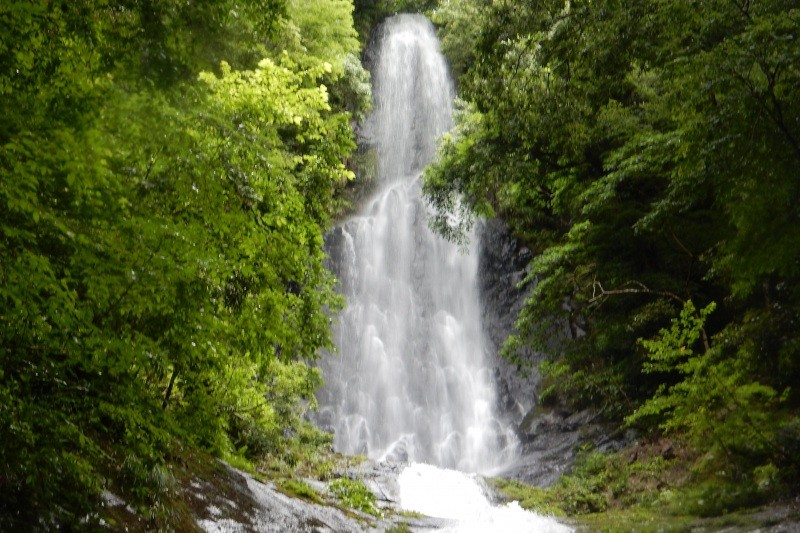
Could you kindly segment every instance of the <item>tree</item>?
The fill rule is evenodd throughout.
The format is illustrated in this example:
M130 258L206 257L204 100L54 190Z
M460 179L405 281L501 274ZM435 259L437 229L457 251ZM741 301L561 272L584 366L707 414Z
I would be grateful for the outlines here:
M284 6L280 2L132 3L10 2L1 7L0 143L0 363L0 494L0 525L48 530L53 524L76 525L88 514L103 487L117 491L158 520L169 476L164 461L180 446L201 447L222 456L281 453L287 442L306 430L302 416L321 377L309 364L323 347L331 348L328 311L339 306L331 275L323 268L322 236L335 205L335 190L352 177L343 162L354 147L348 113L335 104L322 79L336 81L348 75L342 64L357 44L353 40L323 58L293 57L280 52L264 60L281 35ZM303 42L353 30L345 4L340 17Z
M533 345L554 355L548 368L553 391L575 406L593 406L617 421L681 382L699 393L688 402L695 407L706 400L717 407L703 411L707 425L742 413L711 401L715 387L700 387L697 374L643 372L663 331L690 301L719 306L706 325L708 350L720 380L737 391L757 391L741 397L743 410L757 407L767 389L785 402L764 402L766 415L754 422L772 443L740 464L744 470L774 460L790 480L797 467L787 450L797 449L797 398L790 385L798 378L795 326L798 316L797 279L796 192L798 120L797 95L797 8L790 2L705 2L698 4L659 2L541 2L533 6L499 2L483 9L476 45L471 31L462 43L474 57L462 79L462 97L467 101L455 132L445 141L436 163L426 171L425 190L439 214L433 223L446 233L458 235L447 214L465 205L479 213L501 215L538 254L531 263L531 297L519 317L516 334L506 345L512 358L520 345ZM553 322L565 324L566 336Z

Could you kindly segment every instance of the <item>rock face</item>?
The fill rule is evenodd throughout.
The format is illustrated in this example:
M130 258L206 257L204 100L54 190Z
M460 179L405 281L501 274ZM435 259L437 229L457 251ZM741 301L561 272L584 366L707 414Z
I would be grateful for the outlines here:
M513 331L516 318L531 288L518 286L528 275L528 264L533 256L530 250L513 237L506 225L497 219L482 221L477 229L480 249L479 258L479 276L478 280L482 311L482 318L488 354L487 360L491 361L498 399L498 411L508 421L520 421L536 403L535 391L539 388L540 378L535 371L527 377L521 377L517 368L498 355L500 346ZM538 355L531 352L525 355L533 361L539 361Z
M569 471L575 460L577 450L583 445L590 444L595 451L606 452L618 451L633 440L634 434L615 435L612 428L607 424L600 422L595 414L588 410L571 413L558 408L548 409L534 407L523 420L518 429L521 445L519 458L513 466L503 473L503 477L520 480L533 485L545 487L554 484L561 475Z
M600 451L618 449L632 437L610 438L611 428L599 422L590 411L572 413L562 406L545 409L538 405L538 395L541 379L535 367L526 378L520 376L516 367L498 355L499 347L514 330L514 322L533 285L518 286L529 274L528 265L534 254L513 236L505 224L498 220L481 222L478 233L480 240L479 287L482 303L483 321L496 389L498 394L498 411L506 422L513 425L520 441L519 458L502 476L541 486L552 485L562 473L570 470L575 458L575 451L580 445L590 443ZM535 366L545 355L530 350L525 356Z
M175 471L178 475L172 478L170 500L165 509L169 510L172 521L162 529L191 532L226 533L301 533L344 533L406 531L422 532L447 529L455 521L400 512L398 477L406 465L397 463L368 461L352 466L337 467L336 476L360 481L377 497L375 502L381 511L380 516L374 516L346 506L330 490L330 482L307 479L297 480L310 487L317 496L314 501L282 492L275 482L258 480L254 476L208 456L208 463L197 469L176 465ZM97 512L88 517L101 527L96 528L86 527L92 531L149 531L157 529L153 519L130 505L118 495L106 490L102 495L102 502Z
M249 474L223 464L224 474L214 480L214 486L207 486L209 482L205 480L193 480L187 489L198 526L202 531L219 533L250 532L318 532L381 532L397 530L429 531L446 527L450 521L434 518L397 515L398 496L397 477L405 465L368 461L343 473L348 477L361 480L376 496L378 505L386 511L383 518L377 518L352 509L345 510L333 505L316 503L282 494L272 483L258 481ZM327 494L326 484L318 481L314 488L321 494ZM315 483L311 480L306 480L310 485Z
M205 507L198 518L198 524L205 532L233 532L237 531L270 532L301 531L366 531L372 528L366 523L352 518L338 509L290 497L277 491L274 486L256 480L249 474L229 468L231 486L235 488L236 496L231 499L219 498L215 501L207 501Z

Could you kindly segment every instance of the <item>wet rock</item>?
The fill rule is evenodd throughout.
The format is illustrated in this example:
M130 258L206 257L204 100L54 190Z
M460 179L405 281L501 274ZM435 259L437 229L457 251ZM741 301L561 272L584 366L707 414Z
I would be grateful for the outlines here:
M400 514L398 477L406 465L401 463L369 461L347 468L341 475L360 481L376 495L376 502L383 511L383 518L377 518L351 509L346 511L334 505L326 505L288 496L280 492L273 483L259 481L249 474L221 463L220 473L212 480L192 479L184 490L198 526L206 532L382 532L400 528L412 531L427 531L440 529L448 525L448 520ZM309 480L308 484L324 496L327 492L327 483Z
M617 435L609 424L599 421L596 414L587 410L572 413L551 409L535 408L526 416L518 432L521 444L518 460L505 471L501 473L502 477L520 480L534 485L546 487L555 483L562 474L569 472L575 460L577 450L588 444L594 449L601 452L609 452L618 451L635 440L635 436L632 432L622 435Z
M197 513L197 523L205 532L274 532L297 531L322 532L335 531L369 531L373 529L369 523L353 518L336 508L290 497L278 491L273 484L261 482L248 474L225 465L227 475L223 484L229 489L223 493L218 492L219 486L214 493L203 492L202 505L196 502L194 507Z
M482 318L488 358L492 365L491 370L497 392L498 410L506 421L519 421L536 403L535 393L540 381L537 372L522 378L518 368L499 356L499 350L503 342L514 331L514 323L532 286L518 286L527 276L529 263L533 256L530 250L512 236L506 225L497 219L482 222L477 229L480 246L478 283L482 307ZM531 351L523 355L529 360L538 361L540 356Z
M520 442L519 459L500 475L540 486L549 486L573 466L577 447L588 444L601 451L613 451L621 448L633 437L613 436L613 427L601 423L591 411L570 412L561 405L545 409L538 405L538 395L541 379L535 369L526 377L520 376L519 369L498 355L500 346L514 330L514 323L533 285L519 285L529 274L528 266L534 254L513 236L507 226L499 220L490 220L480 223L479 236L481 245L479 269L479 289L482 303L484 328L497 395L497 408L503 421L515 427ZM544 354L529 350L523 357L535 367L544 358ZM573 337L582 334L565 325L553 327Z

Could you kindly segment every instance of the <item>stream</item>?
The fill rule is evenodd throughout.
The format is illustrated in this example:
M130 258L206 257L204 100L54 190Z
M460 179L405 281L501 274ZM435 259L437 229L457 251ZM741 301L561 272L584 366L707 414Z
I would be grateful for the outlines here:
M503 505L494 505L487 499L485 490L476 476L453 470L448 470L425 464L411 464L404 469L398 479L400 490L400 506L407 511L415 511L431 517L448 519L455 522L440 529L442 531L465 533L483 533L488 532L521 533L526 532L555 533L570 532L570 528L549 517L541 516L522 509L516 501Z

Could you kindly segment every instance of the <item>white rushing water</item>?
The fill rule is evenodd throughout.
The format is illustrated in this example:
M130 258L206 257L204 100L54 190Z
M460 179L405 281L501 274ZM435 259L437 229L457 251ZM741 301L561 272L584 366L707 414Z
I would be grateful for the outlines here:
M398 480L400 487L400 503L403 509L422 513L428 516L453 520L455 523L442 530L463 533L481 533L492 532L515 533L565 533L573 530L549 517L534 514L521 508L517 502L495 506L489 502L478 480L472 475L452 470L447 470L424 464L412 464L403 471Z
M426 207L420 196L420 172L434 156L438 137L450 128L453 87L432 26L422 15L398 15L385 22L374 71L374 112L365 127L366 140L377 151L379 190L357 215L334 230L328 240L330 255L347 302L335 334L340 354L323 362L326 385L320 396L321 422L334 430L336 449L345 453L422 462L468 471L488 471L509 461L515 439L494 417L495 397L485 358L477 282L477 255L474 241L468 253L460 253L458 247L433 234L428 228Z
M399 477L401 507L431 516L456 520L450 531L570 531L555 521L522 510L517 504L491 506L474 477L454 470L487 473L510 462L514 455L517 437L495 418L495 393L487 364L477 285L477 248L474 235L466 254L428 229L426 207L420 195L420 173L435 154L438 137L450 128L453 87L431 23L421 15L396 15L383 26L374 72L374 110L364 130L368 145L377 152L379 189L357 215L333 230L326 240L331 262L347 301L335 332L340 355L324 358L323 368L326 384L319 396L319 422L334 431L334 446L340 452L423 464L410 464Z

